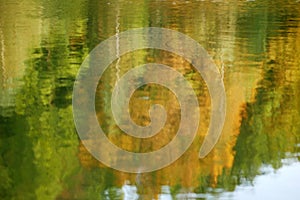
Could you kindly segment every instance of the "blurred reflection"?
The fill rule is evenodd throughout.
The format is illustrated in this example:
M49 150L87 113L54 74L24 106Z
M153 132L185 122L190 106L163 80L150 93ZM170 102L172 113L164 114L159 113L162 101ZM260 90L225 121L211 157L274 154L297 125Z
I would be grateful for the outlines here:
M251 184L257 175L264 174L263 167L270 166L276 170L284 164L282 159L291 158L293 163L299 160L300 114L300 60L300 5L295 1L208 1L109 1L87 0L65 1L26 1L5 0L0 6L0 93L0 199L158 199L163 197L170 198L205 198L216 197L226 191L234 191L237 185ZM197 94L200 105L201 119L197 137L192 145L182 157L167 168L147 174L127 174L107 168L93 158L79 141L73 122L71 105L73 84L80 65L87 54L100 42L116 33L133 28L150 26L163 27L179 31L190 36L200 43L212 56L223 76L227 95L227 117L222 136L215 149L204 159L198 159L198 151L208 128L210 113L210 99L205 83L186 60L169 52L147 49L134 52L125 55L111 65L99 83L97 91L96 108L99 122L112 142L126 150L140 152L152 151L165 145L174 137L180 120L180 107L175 97L170 91L155 84L148 84L135 92L130 103L130 111L132 118L137 124L146 125L150 122L148 112L149 106L155 103L161 103L166 108L168 116L166 125L157 136L144 140L138 139L124 135L114 122L110 108L110 95L116 81L126 72L135 66L151 62L156 62L174 67L188 79Z

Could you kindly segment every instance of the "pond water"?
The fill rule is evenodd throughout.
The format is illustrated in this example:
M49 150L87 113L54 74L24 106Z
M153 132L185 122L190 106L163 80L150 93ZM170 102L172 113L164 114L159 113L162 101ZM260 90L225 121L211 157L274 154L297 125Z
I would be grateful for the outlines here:
M48 1L44 0L2 0L0 4L0 177L0 199L190 199L299 199L300 159L300 2L296 0L251 1L241 0L218 0L188 1L154 0L129 1L83 0ZM159 103L164 106L168 117L165 126L158 135L147 139L139 139L126 136L115 123L110 108L111 93L117 80L126 72L136 66L147 63L161 63L172 67L182 73L193 87L199 101L201 119L196 138L190 147L180 158L167 167L150 173L126 173L111 169L95 159L80 141L73 121L72 104L73 85L82 62L92 49L107 38L123 31L143 27L160 27L175 30L188 35L205 48L214 61L222 76L225 86L227 102L226 118L222 134L215 148L202 160L198 156L200 147L207 131L210 119L211 101L207 87L200 74L196 72L191 64L181 57L166 51L149 49L138 50L124 55L110 65L98 83L95 106L99 123L111 141L126 150L137 152L147 152L159 149L170 142L176 132L180 119L180 106L172 91L155 84L148 84L138 89L133 95L130 101L130 113L133 121L140 125L148 125L150 121L148 111L151 104ZM106 149L97 146L100 152Z

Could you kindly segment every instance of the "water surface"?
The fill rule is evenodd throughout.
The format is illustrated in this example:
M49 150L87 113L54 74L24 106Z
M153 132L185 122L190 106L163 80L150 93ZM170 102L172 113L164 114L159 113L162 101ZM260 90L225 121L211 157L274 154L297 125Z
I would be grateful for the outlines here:
M297 0L251 1L230 0L224 1L171 1L167 0L119 1L79 0L71 1L17 0L3 0L0 4L0 177L0 199L7 199L230 199L277 198L298 199L300 194L295 187L288 187L291 182L296 184L295 178L299 172L300 129L300 4ZM106 132L109 139L119 146L129 151L144 152L156 150L167 144L174 137L180 121L180 108L175 96L167 89L154 84L146 85L135 92L130 103L131 118L139 125L146 125L150 123L148 111L151 104L160 103L166 108L168 116L166 125L157 136L144 140L128 137L115 125L110 108L110 96L115 83L122 75L135 66L151 62L155 62L171 66L183 74L193 87L198 97L201 115L200 127L196 139L186 153L178 160L168 167L151 173L139 174L122 173L108 168L92 157L79 140L73 121L72 108L72 92L74 82L82 61L97 44L115 34L130 29L150 26L167 28L181 32L193 38L207 50L218 67L223 78L227 96L227 114L222 136L213 151L204 159L198 159L198 153L209 124L211 103L208 90L200 74L196 73L191 64L181 57L165 51L147 49L128 53L112 64L99 81L95 106L100 124ZM250 196L249 191L257 191L258 196ZM272 185L267 189L261 185ZM272 187L274 196L269 194Z

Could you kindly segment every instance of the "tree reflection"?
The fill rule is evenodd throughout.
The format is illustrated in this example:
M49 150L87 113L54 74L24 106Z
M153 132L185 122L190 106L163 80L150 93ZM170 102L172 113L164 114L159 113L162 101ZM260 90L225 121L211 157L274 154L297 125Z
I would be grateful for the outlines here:
M0 122L0 199L118 199L124 196L121 189L125 183L135 187L138 194L144 199L158 198L162 186L169 186L170 194L174 199L178 193L208 193L217 194L225 190L233 191L236 186L247 181L252 182L258 174L262 174L261 167L268 166L278 170L282 165L282 159L298 158L300 130L300 78L299 62L300 48L299 10L292 2L284 3L277 1L267 2L257 1L252 4L248 2L240 2L232 4L207 2L189 3L181 2L176 5L169 1L140 1L136 6L126 2L103 2L92 0L61 4L57 1L50 3L43 1L36 3L46 8L40 17L42 29L40 47L30 50L30 58L25 61L26 68L21 87L14 90L15 95L15 103L6 107L1 104ZM123 67L117 69L114 62L100 83L97 92L96 107L100 123L110 139L124 149L135 151L147 151L158 149L171 140L180 120L178 104L175 97L170 91L154 85L143 86L134 94L131 102L132 117L135 122L142 125L149 123L148 108L152 103L161 103L166 107L169 117L167 125L160 136L143 141L125 136L115 124L109 109L110 93L118 77L134 66L150 62L156 62L172 66L182 73L189 81L198 95L201 109L201 126L195 142L181 158L171 165L161 170L145 174L128 174L109 169L92 157L79 140L73 122L71 105L73 84L81 62L91 49L106 38L115 34L118 22L119 32L132 28L154 26L171 28L190 35L202 44L208 50L224 72L224 79L228 95L228 116L223 135L215 149L204 159L198 160L198 151L206 132L209 123L210 105L209 94L202 78L187 61L168 52L144 50L122 56L118 64ZM225 7L220 8L219 3Z

